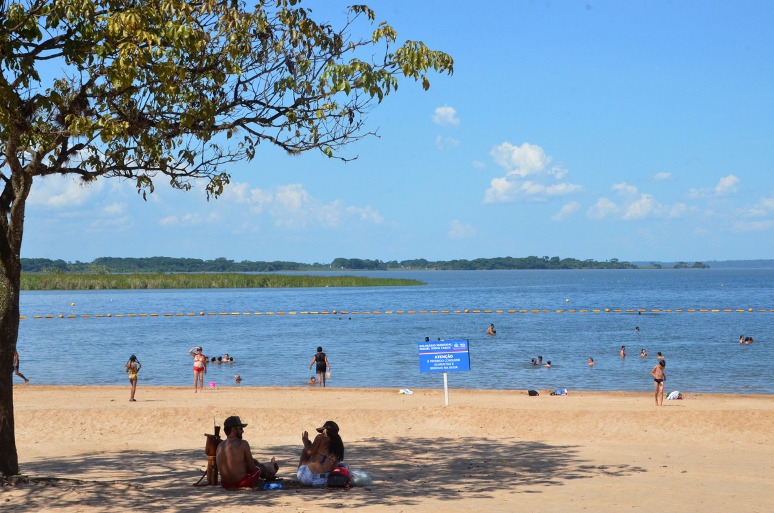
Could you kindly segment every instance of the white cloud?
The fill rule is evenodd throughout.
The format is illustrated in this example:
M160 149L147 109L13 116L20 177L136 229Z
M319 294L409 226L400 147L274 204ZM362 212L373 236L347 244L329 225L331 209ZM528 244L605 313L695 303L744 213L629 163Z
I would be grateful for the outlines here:
M723 196L732 194L737 192L740 181L735 175L731 174L720 179L717 186L713 188L690 189L688 195L690 198L705 198L715 196Z
M539 146L525 142L520 146L515 146L507 141L491 149L490 154L495 162L505 170L505 176L492 179L489 188L484 192L484 204L510 202L522 200L537 201L544 201L552 197L577 193L583 190L582 186L568 182L552 183L546 181L562 179L569 172L563 166L554 164L552 158Z
M84 182L78 178L57 175L35 179L27 201L28 205L38 205L58 209L84 205L92 196L103 190L105 182L104 178L89 182Z
M299 229L309 225L316 225L326 227L335 227L340 225L343 219L348 217L365 222L380 224L384 222L384 217L375 209L369 205L364 207L348 206L338 199L326 204L315 198L299 183L276 186L270 189L252 188L247 183L236 183L228 193L224 193L218 201L223 204L245 205L250 213L257 215L266 214L271 218L276 226L291 229Z
M461 239L474 237L476 233L475 229L469 224L462 224L459 220L455 219L450 224L451 228L447 234L448 237L452 239Z
M612 185L612 190L623 196L630 196L637 195L638 191L637 187L626 184L626 181L621 183Z
M572 201L572 202L565 204L551 219L555 221L561 221L569 217L579 210L580 206L579 202Z
M583 189L580 185L569 183L559 183L548 186L531 181L509 181L507 177L491 179L490 188L485 191L484 204L513 202L519 199L525 199L533 201L546 201L549 197L568 195L582 191Z
M723 194L728 194L737 192L738 188L737 185L740 181L737 177L732 174L720 179L718 184L715 189L716 194L720 195Z
M117 215L121 214L126 211L127 203L122 203L115 202L103 208L102 211L104 214L111 215Z
M659 172L659 173L654 174L653 179L657 181L666 181L673 180L673 175L669 172Z
M653 213L655 209L661 205L654 199L652 195L643 193L638 199L629 204L623 217L625 219L642 219L647 217Z
M377 224L383 223L384 219L382 215L377 211L368 206L364 208L350 206L346 208L347 213L352 214L359 216L361 220L366 220L371 221Z
M453 107L446 105L436 108L434 114L432 118L433 122L439 125L446 125L457 126L460 124L460 120L457 116L457 111Z
M619 217L624 220L639 220L651 217L672 218L680 217L689 212L695 212L699 210L695 207L690 207L682 202L672 205L661 204L652 194L642 193L636 196L637 191L635 187L622 183L613 185L613 190L617 190L624 198L621 205L615 203L604 197L599 199L597 203L587 211L587 217L594 219L602 219L608 217Z
M486 166L487 165L482 162L475 160L472 163L472 167L476 168L477 169L482 169L486 167Z
M597 203L587 210L587 217L594 219L601 219L616 214L620 211L620 207L615 203L604 197L599 199Z
M442 151L453 148L459 145L460 141L454 138L450 137L443 137L440 135L438 135L435 142L438 151Z

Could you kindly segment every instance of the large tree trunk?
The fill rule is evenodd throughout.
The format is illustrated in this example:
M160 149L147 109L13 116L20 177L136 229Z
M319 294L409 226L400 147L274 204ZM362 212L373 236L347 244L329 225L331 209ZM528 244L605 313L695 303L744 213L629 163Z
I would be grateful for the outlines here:
M3 174L5 185L0 196L0 475L7 476L19 474L18 458L15 441L15 436L12 381L13 377L12 361L16 347L19 324L19 298L21 269L20 256L23 231L25 203L30 191L33 179L28 170L37 168L41 158L38 153L24 170L15 156L15 141L11 140L7 146L6 164L11 170L10 179Z
M19 324L19 302L20 268L16 257L17 265L3 265L0 274L0 474L6 476L18 474L19 470L15 439L13 404L13 389L12 384L13 376L12 361L16 346Z

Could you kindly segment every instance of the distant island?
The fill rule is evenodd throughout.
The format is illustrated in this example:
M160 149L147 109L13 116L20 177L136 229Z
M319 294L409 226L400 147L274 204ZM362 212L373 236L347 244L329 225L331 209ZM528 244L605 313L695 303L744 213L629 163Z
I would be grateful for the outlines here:
M55 260L43 258L21 258L23 273L58 274L62 273L107 275L114 274L184 273L242 273L292 271L353 270L472 270L611 269L666 268L667 266L654 262L639 265L614 258L604 261L589 259L582 260L571 258L529 256L521 258L510 257L480 258L471 260L461 259L446 261L431 261L424 259L382 261L377 259L337 258L330 263L304 263L285 261L237 261L221 258L210 260L163 257L133 258L101 257L90 262ZM700 262L676 262L667 268L706 268L710 266Z

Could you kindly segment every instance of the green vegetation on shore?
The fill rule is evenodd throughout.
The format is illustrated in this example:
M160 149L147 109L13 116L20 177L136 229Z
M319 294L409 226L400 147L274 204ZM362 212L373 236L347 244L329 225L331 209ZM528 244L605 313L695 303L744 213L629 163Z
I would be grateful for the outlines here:
M222 274L104 274L56 273L37 274L23 273L21 279L21 290L91 290L114 289L187 289L210 288L285 288L308 287L364 287L387 286L409 286L424 285L422 281L407 279L379 278L371 278L356 276L321 276L266 274L258 275L230 273Z

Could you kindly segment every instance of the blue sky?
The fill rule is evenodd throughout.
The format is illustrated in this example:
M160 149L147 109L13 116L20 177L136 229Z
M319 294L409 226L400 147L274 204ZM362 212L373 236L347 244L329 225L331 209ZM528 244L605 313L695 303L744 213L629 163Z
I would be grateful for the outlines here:
M343 150L356 161L345 163L313 153L292 158L264 145L253 162L229 166L233 184L219 200L207 202L201 187L187 193L171 190L162 179L145 203L129 183L102 179L87 189L64 177L36 181L28 206L22 256L89 260L101 256L156 256L330 262L334 257L445 259L528 255L631 260L706 260L772 258L774 247L774 58L774 2L535 2L495 1L466 2L393 0L370 2L380 20L388 21L403 39L420 40L455 57L454 76L432 76L429 92L408 80L369 115L369 127L380 133ZM347 1L304 1L320 17L336 23Z

